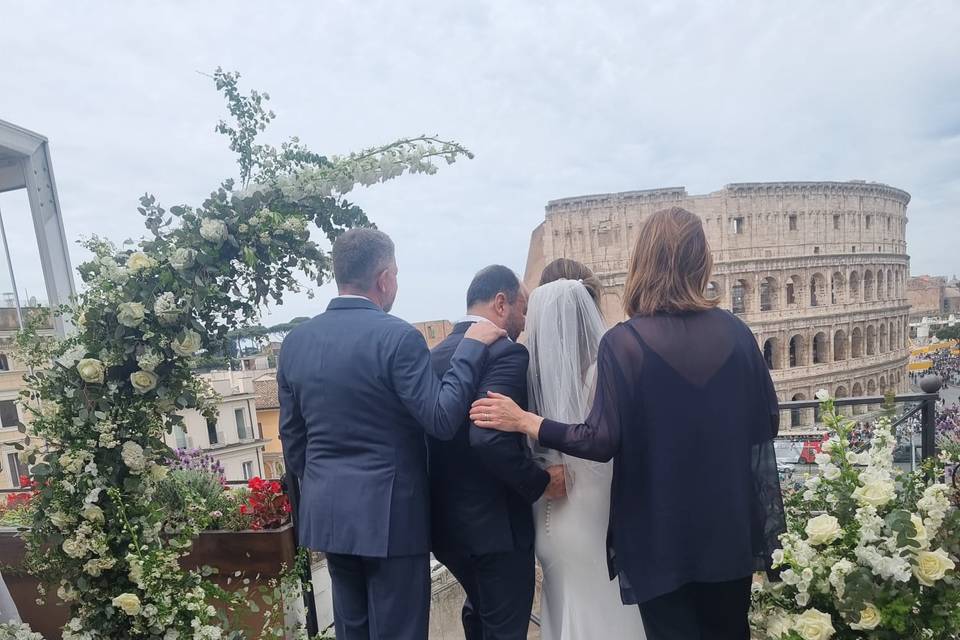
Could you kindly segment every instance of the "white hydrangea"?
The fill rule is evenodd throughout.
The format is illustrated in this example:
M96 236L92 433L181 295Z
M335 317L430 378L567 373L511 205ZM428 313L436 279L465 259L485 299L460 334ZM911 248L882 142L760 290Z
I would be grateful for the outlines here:
M165 292L157 296L154 305L154 312L157 316L159 321L162 325L169 326L176 322L181 313L175 294L171 292Z
M138 474L144 470L146 466L146 461L143 449L140 445L132 441L127 441L122 444L121 453L122 459L131 472Z
M205 218L201 221L200 228L200 234L206 241L217 243L222 243L227 238L228 232L226 224L221 220L210 218Z
M148 348L141 353L137 358L137 364L142 369L149 372L154 372L156 368L162 364L164 360L163 355L158 353L152 349Z
M193 265L196 254L195 250L187 248L178 248L169 256L169 262L174 269L181 271L188 269Z
M132 328L138 327L145 320L146 310L142 303L134 302L125 302L118 305L117 315L119 323L124 326Z

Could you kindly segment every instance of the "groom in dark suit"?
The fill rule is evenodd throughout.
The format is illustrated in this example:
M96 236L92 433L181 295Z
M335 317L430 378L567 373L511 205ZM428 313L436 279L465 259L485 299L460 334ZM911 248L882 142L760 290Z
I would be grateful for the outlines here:
M455 437L474 398L488 353L487 347L506 333L491 323L472 326L450 359L450 367L441 378L434 373L426 343L415 327L388 314L397 293L397 271L393 243L384 233L369 228L345 232L333 246L333 270L340 294L324 313L294 329L284 340L277 375L280 400L280 433L287 469L301 481L298 529L300 544L326 553L332 585L337 640L427 640L430 596L429 554L430 546L429 488L424 433L440 441Z
M551 498L563 495L563 480L560 466L544 472L530 458L525 440L515 434L476 428L464 414L464 425L450 441L429 436L433 547L434 555L451 570L467 594L462 617L466 640L524 640L527 636L535 586L534 527L531 506L546 490ZM478 325L499 326L508 334L492 345L480 379L477 397L485 397L488 390L506 395L525 407L527 403L527 368L529 356L526 348L514 341L524 329L528 293L513 272L506 267L494 265L477 273L467 292L468 315L455 325L452 333L431 352L436 374L445 375L454 365L453 359L469 331Z

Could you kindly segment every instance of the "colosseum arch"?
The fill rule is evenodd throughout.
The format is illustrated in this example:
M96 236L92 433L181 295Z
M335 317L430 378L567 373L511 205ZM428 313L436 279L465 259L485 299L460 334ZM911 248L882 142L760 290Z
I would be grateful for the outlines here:
M779 290L778 281L773 276L769 276L762 279L759 286L760 306L760 311L772 311L779 308Z
M854 382L852 389L852 397L857 398L864 396L864 390L862 384L859 382ZM853 405L853 414L859 414L864 412L864 405Z
M877 394L877 385L875 379L869 379L866 386L866 392L868 397L875 397Z
M789 349L789 367L806 366L808 363L808 351L805 338L802 334L796 334L790 338L788 347Z
M831 304L841 304L846 302L845 280L843 274L836 270L831 277L831 287L830 291L831 295Z
M774 370L782 368L781 355L782 350L780 341L777 337L773 337L766 340L763 345L763 351L764 359L769 369Z
M848 300L851 302L860 302L861 290L860 283L861 281L859 273L856 271L852 271L849 277Z
M798 305L801 299L803 289L802 278L798 275L792 275L787 278L785 289L785 304L788 306Z
M878 269L876 276L876 300L880 300L884 299L885 295L885 288L884 284L885 280L884 276L884 272L882 269Z
M750 306L749 286L746 280L742 279L737 279L731 287L731 309L734 314L742 315L746 313Z
M799 427L803 425L803 416L804 410L802 409L794 408L790 410L791 418L791 427ZM797 393L792 396L792 401L803 401L807 399L804 393Z
M894 287L893 274L892 270L888 269L886 273L886 299L894 299Z
M851 337L851 358L859 358L863 356L863 333L860 327L856 327L852 330Z
M841 361L847 359L847 334L841 329L834 333L833 343L834 359L836 361Z
M704 293L708 300L713 300L720 299L722 292L721 287L719 283L715 281L710 281L707 286Z
M888 328L885 323L881 323L879 327L879 353L885 353L888 349Z
M863 301L869 302L874 300L874 279L873 272L869 270L865 270L863 277Z
M822 305L826 303L826 280L822 273L814 273L810 281L810 306L814 307Z
M871 324L866 326L866 356L876 355L876 329L874 325Z
M829 362L829 344L827 334L821 331L814 336L813 343L813 364L823 364Z

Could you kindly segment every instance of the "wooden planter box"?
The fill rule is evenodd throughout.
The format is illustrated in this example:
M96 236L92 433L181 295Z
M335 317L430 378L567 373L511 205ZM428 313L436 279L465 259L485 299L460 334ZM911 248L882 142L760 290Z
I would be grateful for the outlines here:
M296 554L292 525L288 524L276 530L231 532L227 531L203 532L195 541L191 553L181 559L181 567L192 569L209 566L219 570L211 579L225 589L233 591L245 586L243 580L249 580L249 586L253 591L257 585L266 585L270 579L279 577L285 569L293 566ZM16 529L0 529L0 570L15 602L22 619L48 640L60 640L62 627L68 621L69 609L55 596L56 584L50 589L44 606L36 604L38 580L26 572L23 566L26 551L25 544ZM245 612L241 617L245 625L252 630L260 630L263 622L263 613L269 607L257 596L260 613ZM279 625L282 618L272 622ZM238 578L235 572L242 572Z

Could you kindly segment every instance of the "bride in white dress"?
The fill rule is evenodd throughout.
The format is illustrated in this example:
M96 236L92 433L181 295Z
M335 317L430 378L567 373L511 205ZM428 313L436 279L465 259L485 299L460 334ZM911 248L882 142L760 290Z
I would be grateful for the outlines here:
M542 466L565 465L568 497L557 500L542 499L535 504L536 532L536 554L544 572L541 601L542 640L643 639L645 635L638 607L622 605L617 581L611 581L608 571L606 546L613 463L598 463L567 456L533 443L534 456ZM526 328L530 356L529 375L530 398L534 409L542 416L565 423L578 423L586 418L592 403L597 349L606 327L596 302L582 280L561 279L541 285L530 295ZM586 267L572 261L560 273L583 273L599 298L599 283Z
M2 575L0 575L0 624L15 623L20 623L20 618L16 606L3 580Z

